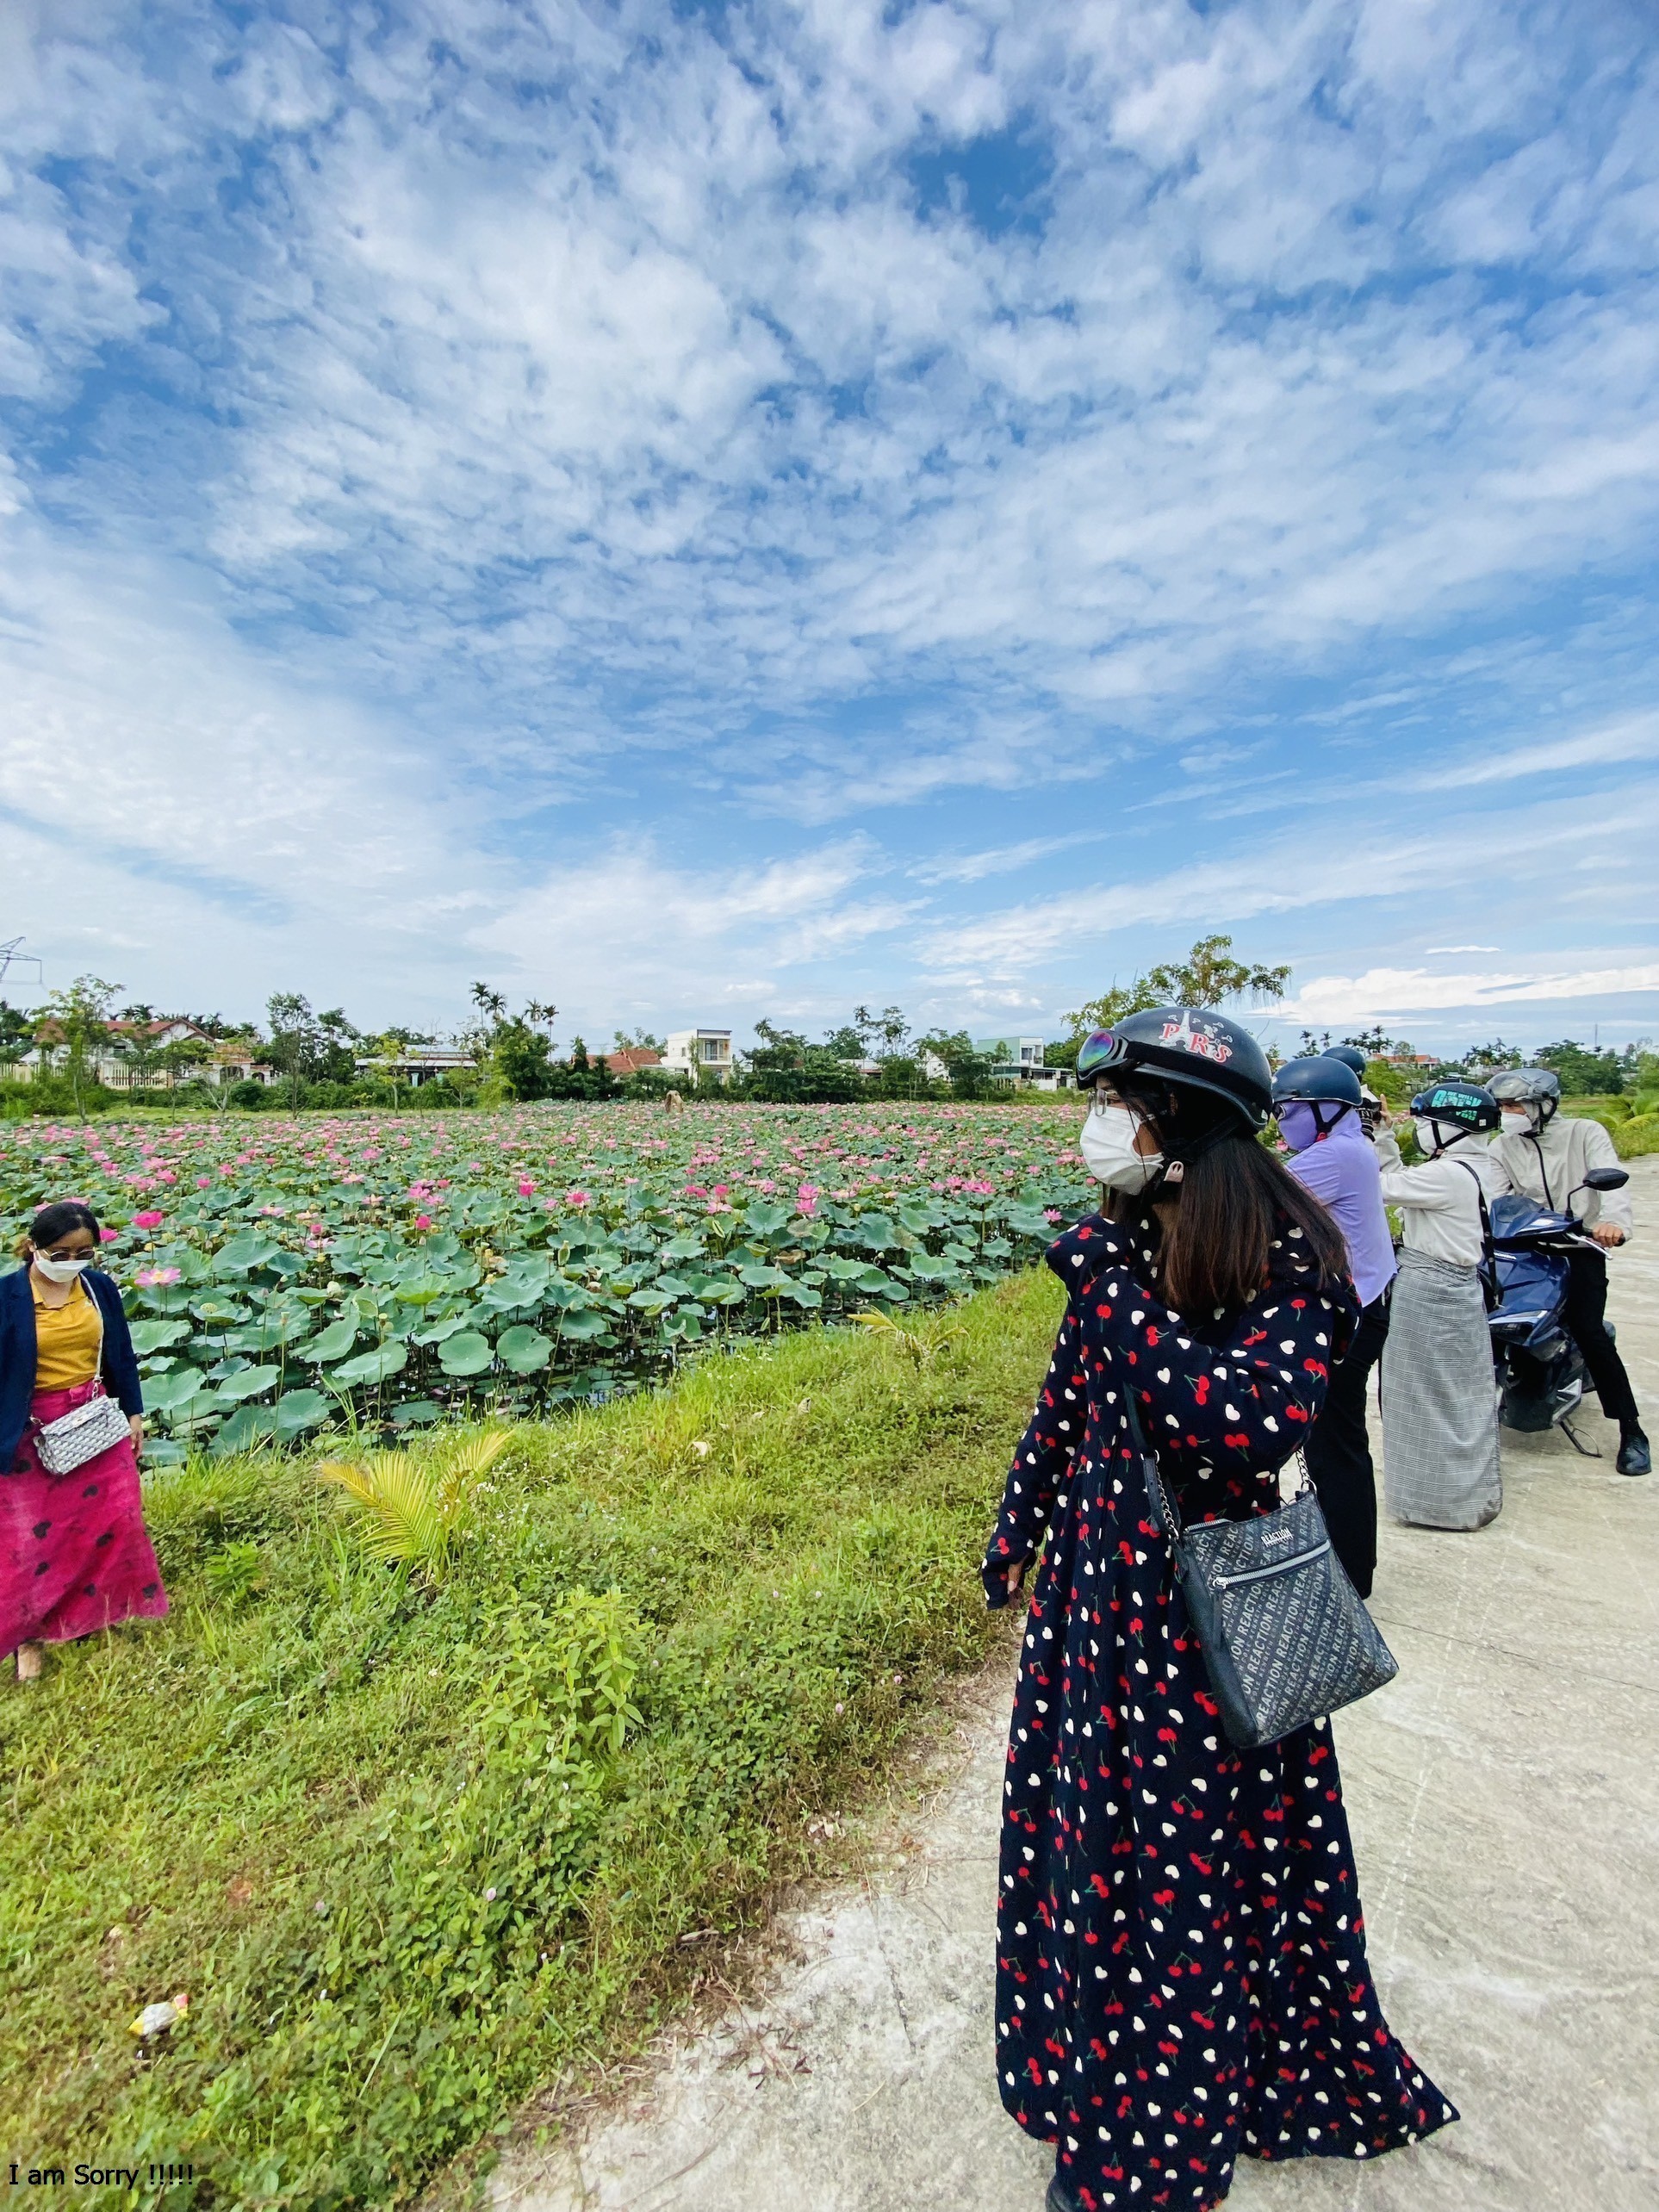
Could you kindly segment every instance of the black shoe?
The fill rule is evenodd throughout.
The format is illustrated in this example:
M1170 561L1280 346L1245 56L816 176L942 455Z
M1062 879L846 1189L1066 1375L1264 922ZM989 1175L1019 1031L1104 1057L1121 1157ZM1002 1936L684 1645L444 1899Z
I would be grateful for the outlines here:
M1048 2185L1046 2199L1046 2212L1081 2212L1077 2201L1066 2188L1057 2174Z
M1652 1471L1650 1443L1639 1426L1627 1431L1623 1434L1616 1462L1617 1471L1621 1475L1632 1476L1647 1476Z

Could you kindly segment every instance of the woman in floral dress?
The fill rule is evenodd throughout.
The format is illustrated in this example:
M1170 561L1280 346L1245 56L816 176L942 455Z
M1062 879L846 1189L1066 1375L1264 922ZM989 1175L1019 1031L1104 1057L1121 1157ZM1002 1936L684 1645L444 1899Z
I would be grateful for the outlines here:
M1306 1435L1357 1312L1336 1225L1255 1140L1271 1102L1271 1072L1248 1032L1213 1013L1173 1009L1141 1013L1090 1039L1078 1057L1079 1084L1097 1084L1082 1147L1111 1205L1057 1240L1047 1258L1069 1294L1052 1366L1013 1466L984 1574L993 1606L1012 1598L1040 1548L1011 1726L1001 1851L997 1998L997 2078L1004 2106L1026 2131L1058 2147L1049 2212L1202 2212L1226 2197L1237 2156L1370 2158L1425 2136L1457 2115L1387 2029L1368 1969L1356 1874L1327 1721L1243 1754L1230 1748L1127 1432L1122 1394L1134 1390L1144 1430L1188 1519L1252 1515L1277 1503L1277 1471Z

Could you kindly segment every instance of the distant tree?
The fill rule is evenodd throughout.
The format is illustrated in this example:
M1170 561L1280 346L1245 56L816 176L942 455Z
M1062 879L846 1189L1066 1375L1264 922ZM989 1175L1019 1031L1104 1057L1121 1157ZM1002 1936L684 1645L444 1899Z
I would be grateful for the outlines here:
M950 1033L936 1028L917 1041L919 1053L930 1055L943 1066L953 1091L962 1097L982 1097L991 1090L992 1059L977 1049L966 1029ZM926 1063L919 1059L916 1065L920 1073Z
M1082 1035L1075 1034L1066 1039L1046 1043L1044 1048L1044 1060L1046 1067L1075 1070L1078 1052L1084 1040Z
M349 1084L357 1078L357 1060L364 1043L362 1033L347 1018L342 1008L322 1012L316 1019L320 1041L314 1071L308 1079Z
M1258 1001L1280 998L1289 983L1291 970L1288 964L1272 966L1242 963L1231 957L1232 937L1215 933L1196 942L1184 961L1159 965L1147 972L1146 984L1157 995L1156 1003L1211 1009L1242 997Z
M642 1028L636 1028L631 1033L618 1028L613 1033L614 1047L618 1053L632 1050L649 1050L660 1053L666 1049L666 1040Z
M177 1081L188 1078L212 1061L214 1047L207 1039L190 1035L163 1046L158 1055L159 1065Z
M1344 1044L1365 1052L1370 1058L1385 1057L1391 1049L1391 1041L1381 1025L1376 1025L1371 1029L1342 1039Z
M1471 1047L1464 1056L1463 1066L1471 1072L1476 1069L1494 1072L1501 1069L1518 1067L1524 1064L1524 1056L1519 1048L1507 1045L1499 1037L1486 1044Z
M190 1014L181 1017L216 1041L221 1041L233 1035L243 1033L247 1025L228 1024L221 1015L216 1012L210 1015Z
M869 1057L866 1036L856 1028L850 1024L845 1024L826 1035L823 1047L840 1059L855 1061Z
M0 1066L11 1065L22 1058L34 1041L35 1025L34 1017L20 1008L15 1008L0 997Z
M1301 1056L1318 1055L1329 1048L1332 1041L1329 1029L1318 1035L1311 1030L1305 1028L1301 1031Z
M1217 1007L1241 997L1258 1001L1282 997L1290 979L1290 966L1247 965L1231 957L1232 937L1214 933L1195 942L1184 961L1161 963L1125 985L1117 985L1065 1017L1073 1034L1081 1037L1098 1028L1109 1028L1129 1014L1160 1005L1183 1005L1193 1008Z
M513 1101L529 1101L548 1097L552 1077L550 1039L525 1018L498 1020L491 1043L490 1058L493 1075L505 1096Z
M305 995L293 992L276 992L269 997L266 1010L270 1038L264 1053L269 1065L278 1072L288 1090L291 1106L299 1107L307 1082L316 1079L332 1040L324 1030Z
M1612 1095L1622 1090L1625 1072L1619 1053L1610 1048L1600 1051L1574 1041L1567 1040L1543 1047L1534 1057L1536 1064L1553 1069L1558 1076L1564 1096Z
M63 1053L63 1071L70 1081L77 1114L83 1112L83 1095L93 1078L97 1060L109 1050L110 1011L121 987L89 974L81 975L67 989L50 992L43 1008L36 1036L49 1031L55 1049Z

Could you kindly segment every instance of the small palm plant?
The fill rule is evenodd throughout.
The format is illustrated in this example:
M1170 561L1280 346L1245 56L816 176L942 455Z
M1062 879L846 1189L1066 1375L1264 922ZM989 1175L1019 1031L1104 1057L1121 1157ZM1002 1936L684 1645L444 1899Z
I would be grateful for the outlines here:
M317 1466L319 1478L344 1488L358 1507L359 1533L365 1555L375 1560L404 1565L436 1581L471 1520L478 1484L513 1441L506 1431L495 1430L450 1438L426 1451L387 1450L370 1451L351 1461L328 1461Z
M930 1338L898 1326L885 1314L870 1309L857 1313L853 1318L858 1325L880 1335L890 1346L909 1357L917 1370L930 1364L962 1333L955 1329L939 1333Z

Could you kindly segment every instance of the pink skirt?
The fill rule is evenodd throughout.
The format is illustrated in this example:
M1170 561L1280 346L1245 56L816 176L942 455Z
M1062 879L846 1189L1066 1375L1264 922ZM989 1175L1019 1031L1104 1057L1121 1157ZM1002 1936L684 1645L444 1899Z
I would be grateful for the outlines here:
M93 1634L132 1617L165 1615L169 1604L142 1516L139 1469L131 1441L126 1438L65 1476L50 1476L39 1463L32 1426L18 1447L14 1470L0 1474L0 1658L27 1641L65 1642ZM31 1421L49 1422L97 1395L102 1386L94 1380L71 1389L36 1392L31 1402Z

